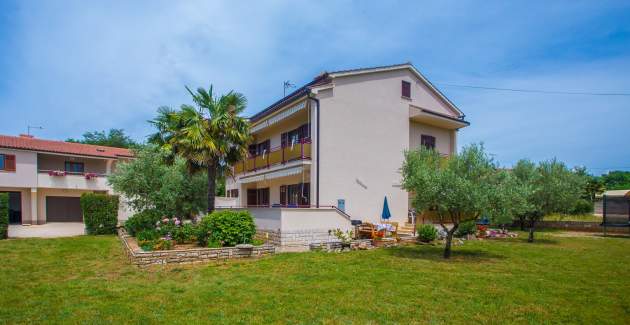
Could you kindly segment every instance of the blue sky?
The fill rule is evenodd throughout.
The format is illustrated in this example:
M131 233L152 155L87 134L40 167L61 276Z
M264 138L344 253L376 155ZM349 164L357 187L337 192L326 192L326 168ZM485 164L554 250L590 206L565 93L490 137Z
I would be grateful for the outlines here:
M57 139L80 136L84 131L123 128L139 141L152 131L146 120L151 119L160 105L176 106L191 102L183 86L207 86L212 82L219 91L239 90L249 99L248 116L282 97L283 80L303 84L321 72L411 61L465 112L472 125L460 132L459 145L481 141L502 165L508 166L523 157L538 160L556 157L572 165L585 165L597 174L612 169L630 169L630 96L556 95L494 91L446 86L452 84L545 90L630 93L630 1L434 1L291 1L212 2L208 1L1 1L0 11L0 134L24 134L28 125L45 127L34 132L38 137Z

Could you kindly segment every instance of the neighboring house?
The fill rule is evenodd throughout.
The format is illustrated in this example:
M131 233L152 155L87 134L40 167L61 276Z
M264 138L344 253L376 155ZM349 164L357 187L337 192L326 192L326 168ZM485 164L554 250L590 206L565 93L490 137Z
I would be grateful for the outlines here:
M0 192L10 192L10 224L43 224L47 222L83 222L79 199L82 193L90 192L101 193L113 193L105 177L114 170L118 161L132 158L132 153L127 149L37 139L31 136L23 135L17 137L0 135Z
M390 66L323 73L307 84L251 117L251 131L255 142L249 147L249 158L234 166L235 177L227 181L227 195L234 198L232 206L247 208L254 214L258 228L272 232L279 237L282 244L298 244L327 239L329 229L351 229L350 220L379 222L386 196L393 221L406 222L409 208L409 194L401 188L401 169L405 151L423 146L433 148L446 157L456 152L458 130L469 125L464 119L464 114L442 94L410 63Z

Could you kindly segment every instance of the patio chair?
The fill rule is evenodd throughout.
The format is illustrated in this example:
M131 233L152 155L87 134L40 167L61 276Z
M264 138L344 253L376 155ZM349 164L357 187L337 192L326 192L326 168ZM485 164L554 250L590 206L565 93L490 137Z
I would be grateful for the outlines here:
M370 223L363 223L357 226L357 231L359 238L362 238L366 237L370 239L374 239L376 236L376 226Z

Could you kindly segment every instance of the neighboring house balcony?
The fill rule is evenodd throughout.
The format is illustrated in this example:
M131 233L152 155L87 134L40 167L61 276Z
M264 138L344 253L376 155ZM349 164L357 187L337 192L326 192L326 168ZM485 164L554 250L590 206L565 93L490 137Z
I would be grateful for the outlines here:
M37 179L39 188L72 189L104 191L110 190L107 180L107 175L98 173L86 172L70 172L62 170L38 170L38 175Z

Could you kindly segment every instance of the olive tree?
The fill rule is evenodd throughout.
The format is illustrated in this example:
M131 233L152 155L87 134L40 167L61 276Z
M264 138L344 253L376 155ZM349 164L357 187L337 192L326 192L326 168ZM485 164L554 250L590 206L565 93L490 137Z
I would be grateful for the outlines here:
M136 211L155 210L165 215L178 216L186 218L192 218L206 209L207 177L202 173L190 175L187 170L186 162L181 158L177 157L172 164L166 162L168 153L154 146L148 146L135 152L135 159L118 164L115 171L108 179L116 192L122 194L127 203Z
M405 153L405 161L402 168L403 180L403 188L414 194L412 204L419 211L435 210L441 226L447 234L444 252L444 258L450 258L452 241L453 236L459 227L461 223L478 219L483 213L491 214L498 208L494 201L499 197L497 193L497 170L492 158L485 152L482 145L473 144L464 148L460 153L443 159L435 150L423 148Z
M519 214L520 218L526 220L529 224L529 233L528 242L533 242L536 223L541 220L546 215L554 213L567 213L572 210L576 202L580 199L586 180L585 178L567 168L565 164L555 159L541 162L537 165L527 160L520 160L512 171L518 180L519 186L523 189L522 193L527 203Z

